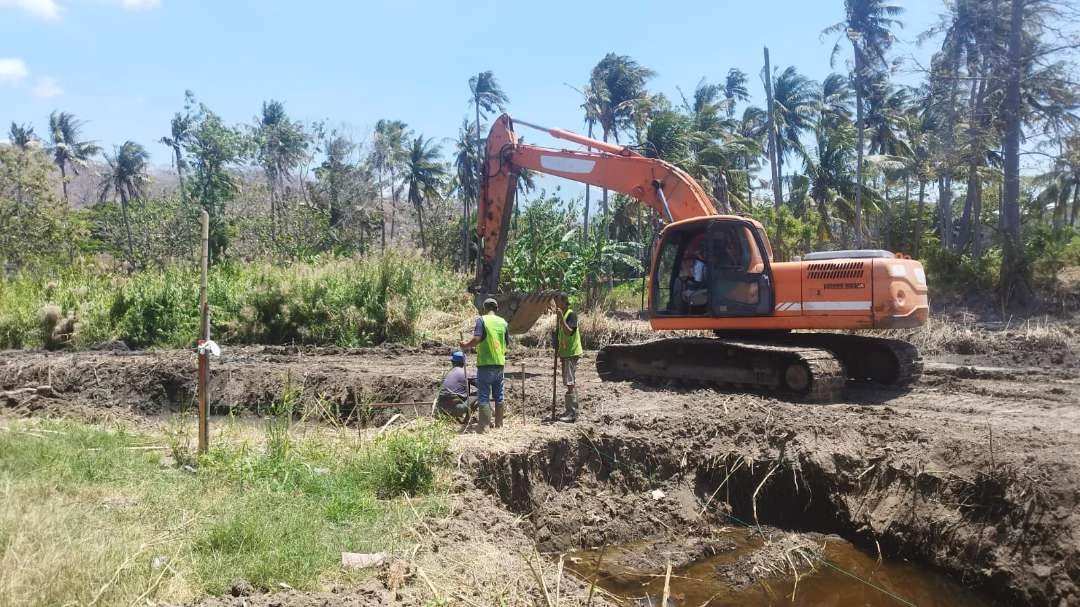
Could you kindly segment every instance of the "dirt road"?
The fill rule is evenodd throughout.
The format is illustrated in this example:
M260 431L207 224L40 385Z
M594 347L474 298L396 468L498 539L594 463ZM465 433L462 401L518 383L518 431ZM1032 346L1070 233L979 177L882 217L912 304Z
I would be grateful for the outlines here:
M1064 605L1080 603L1080 375L1074 355L1021 357L958 355L929 359L923 380L906 394L853 388L842 403L824 405L793 404L755 395L661 390L631 383L600 383L588 353L580 366L583 418L577 425L539 423L551 403L550 352L536 351L509 364L511 422L496 434L459 436L454 443L458 469L454 517L431 523L433 549L416 558L438 585L471 572L474 604L503 583L496 573L476 574L476 561L501 555L559 551L659 537L708 537L716 526L755 522L790 530L838 534L870 550L931 565L1007 604ZM372 402L426 400L446 367L444 347L343 351L254 348L231 349L213 366L219 411L257 412L277 395L286 380L302 386L304 402L331 403L342 417L378 421L379 412L363 408ZM3 415L65 414L86 417L153 418L190 403L195 356L185 351L148 354L90 352L75 354L7 353L0 364L0 390L46 385L52 390L0 397ZM540 600L539 584L522 572L508 592ZM520 363L526 365L526 420L520 419ZM563 592L571 598L584 596L585 585L567 579ZM416 595L429 595L428 586L412 578ZM306 599L276 598L277 603L302 605Z

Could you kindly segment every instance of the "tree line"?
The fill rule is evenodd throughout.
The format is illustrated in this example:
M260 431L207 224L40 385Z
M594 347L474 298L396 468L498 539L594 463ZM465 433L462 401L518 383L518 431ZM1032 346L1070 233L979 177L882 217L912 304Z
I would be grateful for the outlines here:
M735 66L672 94L649 89L656 72L628 55L609 53L597 62L578 91L585 132L676 164L702 183L722 212L755 215L767 225L780 259L822 248L883 247L929 260L940 272L968 273L1017 303L1030 302L1037 280L1080 253L1076 227L1080 211L1080 84L1074 62L1076 9L1060 0L951 0L942 4L940 20L917 39L935 47L929 65L903 64L922 73L917 84L901 84L895 41L904 19L903 8L887 0L844 0L840 21L821 30L823 39L832 41L832 72L819 81L779 63L764 48L759 88L748 72ZM462 95L466 112L451 150L398 119L381 119L361 138L322 123L306 124L289 118L284 103L269 99L248 125L230 125L189 92L160 142L170 148L177 186L151 196L147 151L130 140L107 152L81 136L82 123L68 112L53 112L40 139L30 124L11 123L8 146L0 146L0 197L4 206L0 256L16 266L44 250L112 252L133 268L189 255L186 220L203 208L211 215L214 258L292 257L333 252L371 251L408 243L468 271L477 252L472 212L478 198L486 122L512 102L491 70L470 77ZM546 208L576 209L548 238L578 238L586 251L592 243L632 244L645 253L658 217L628 198L586 188L583 201L555 201L546 193L534 194L533 175L523 175L520 197L545 201ZM90 210L71 211L69 180L92 170L98 185ZM599 265L608 273L634 273L623 246ZM1037 160L1038 172L1020 172L1021 156ZM64 246L27 242L44 237ZM58 179L60 200L51 192Z

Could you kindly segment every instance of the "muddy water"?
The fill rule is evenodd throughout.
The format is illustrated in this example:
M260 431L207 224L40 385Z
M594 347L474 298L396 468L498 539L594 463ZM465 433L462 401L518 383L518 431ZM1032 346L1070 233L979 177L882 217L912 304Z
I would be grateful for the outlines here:
M671 571L669 607L747 605L785 605L827 607L896 607L905 605L923 607L985 607L992 603L942 574L924 567L897 561L880 562L834 535L819 541L824 544L824 563L819 560L814 571L803 570L797 586L789 569L785 574L755 579L746 558L762 546L763 540L750 529L732 529L727 531L730 549ZM606 548L598 570L599 550L576 551L566 554L566 567L586 581L596 578L596 585L619 598L627 605L659 606L664 588L664 564L649 570L622 565L627 561L640 563L645 552L658 550L651 542ZM643 559L666 563L662 550Z

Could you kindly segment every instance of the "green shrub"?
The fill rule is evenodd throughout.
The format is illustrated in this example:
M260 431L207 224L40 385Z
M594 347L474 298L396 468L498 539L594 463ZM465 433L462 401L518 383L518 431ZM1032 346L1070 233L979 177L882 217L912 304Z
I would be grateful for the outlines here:
M366 463L371 485L379 497L384 499L405 495L418 495L430 492L434 485L436 469L446 463L448 456L449 436L444 427L437 423L432 422L416 430L392 432L379 438L370 453Z

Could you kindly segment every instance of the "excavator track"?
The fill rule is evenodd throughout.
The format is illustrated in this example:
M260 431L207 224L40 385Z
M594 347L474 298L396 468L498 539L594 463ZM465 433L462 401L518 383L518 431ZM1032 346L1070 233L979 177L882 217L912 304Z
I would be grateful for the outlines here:
M649 384L711 387L776 394L808 402L822 403L836 401L842 394L847 380L843 364L830 351L820 348L706 338L670 338L629 345L608 345L599 351L596 361L597 374L605 381L641 381Z
M909 343L900 340L849 334L827 333L789 333L778 338L770 338L767 343L778 343L789 346L826 349L839 359L844 367L849 381L860 383L870 383L890 388L904 388L916 382L922 374L923 364L917 348Z

